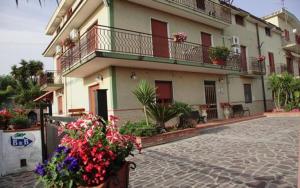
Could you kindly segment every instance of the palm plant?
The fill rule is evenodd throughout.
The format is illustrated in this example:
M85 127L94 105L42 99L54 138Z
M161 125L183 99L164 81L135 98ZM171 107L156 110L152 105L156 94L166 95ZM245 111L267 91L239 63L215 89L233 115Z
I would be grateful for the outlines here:
M172 119L178 115L178 111L172 106L165 105L152 103L147 106L147 113L150 117L152 119L156 122L157 128L161 130L159 131L165 131L165 122L166 122Z
M281 81L279 76L275 74L272 74L272 75L268 77L269 90L270 89L271 89L273 93L274 103L276 110L282 109L281 108L281 98L282 88Z
M135 95L139 101L143 106L143 110L145 115L147 127L149 124L149 122L147 114L147 109L146 109L148 105L153 104L155 101L155 88L150 85L147 81L143 80L138 84L137 88L133 91L134 96Z

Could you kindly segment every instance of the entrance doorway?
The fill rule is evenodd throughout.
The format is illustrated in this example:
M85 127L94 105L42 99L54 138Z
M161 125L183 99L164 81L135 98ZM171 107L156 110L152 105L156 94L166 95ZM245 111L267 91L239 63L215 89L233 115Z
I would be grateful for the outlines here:
M208 106L207 112L208 116L207 118L210 119L217 119L218 117L217 103L216 88L215 81L204 81L205 91L205 97L206 103Z

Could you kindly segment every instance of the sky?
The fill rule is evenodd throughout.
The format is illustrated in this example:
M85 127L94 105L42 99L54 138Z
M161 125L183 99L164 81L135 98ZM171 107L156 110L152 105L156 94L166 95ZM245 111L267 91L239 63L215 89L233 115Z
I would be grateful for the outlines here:
M19 6L17 7L14 0L0 0L0 75L9 74L12 65L18 64L22 59L29 60L41 60L44 64L45 70L53 70L54 65L51 58L46 58L42 56L42 53L51 39L51 37L45 35L45 29L48 22L56 7L57 7L56 0L42 0L43 3L41 7L37 0L19 0ZM278 10L282 7L281 0L234 0L234 5L239 7L259 17L267 15L272 12ZM300 0L285 0L285 7L300 19Z

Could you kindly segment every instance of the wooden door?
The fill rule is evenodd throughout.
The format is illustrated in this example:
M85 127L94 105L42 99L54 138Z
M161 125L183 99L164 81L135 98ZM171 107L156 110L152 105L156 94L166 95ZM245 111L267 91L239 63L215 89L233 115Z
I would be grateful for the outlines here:
M241 46L241 69L243 72L247 72L248 71L247 62L247 57L246 46Z
M269 59L270 73L275 73L275 67L274 58L274 54L270 52L268 53Z
M204 81L205 91L205 97L206 103L208 106L207 112L208 116L207 118L210 119L216 119L218 118L217 101L216 90L215 81Z
M89 112L93 114L94 115L96 115L96 92L99 88L99 84L95 84L97 85L90 86L89 89Z
M171 104L173 101L173 93L172 82L170 81L155 81L156 93L156 99L157 103L164 104Z
M166 22L162 22L154 19L151 19L152 34L153 52L153 56L158 57L170 58L169 57L169 52L168 35L168 31L167 24Z
M202 32L201 33L201 37L203 52L203 63L210 64L211 62L211 60L210 60L208 51L209 49L212 45L211 34L206 33Z
M58 113L59 115L63 114L63 105L62 96L58 96L57 98L58 108Z

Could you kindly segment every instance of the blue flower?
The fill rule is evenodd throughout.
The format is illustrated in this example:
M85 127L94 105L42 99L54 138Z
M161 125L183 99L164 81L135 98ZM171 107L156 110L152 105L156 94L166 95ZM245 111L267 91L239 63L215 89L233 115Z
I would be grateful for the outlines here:
M72 172L75 172L79 170L79 166L78 161L76 158L72 157L67 157L63 162L63 164L67 166L68 170Z
M36 168L35 171L35 173L39 174L41 176L45 176L46 175L46 171L44 165L39 164Z
M55 152L60 153L61 153L67 148L65 146L61 146L57 148L56 148Z

